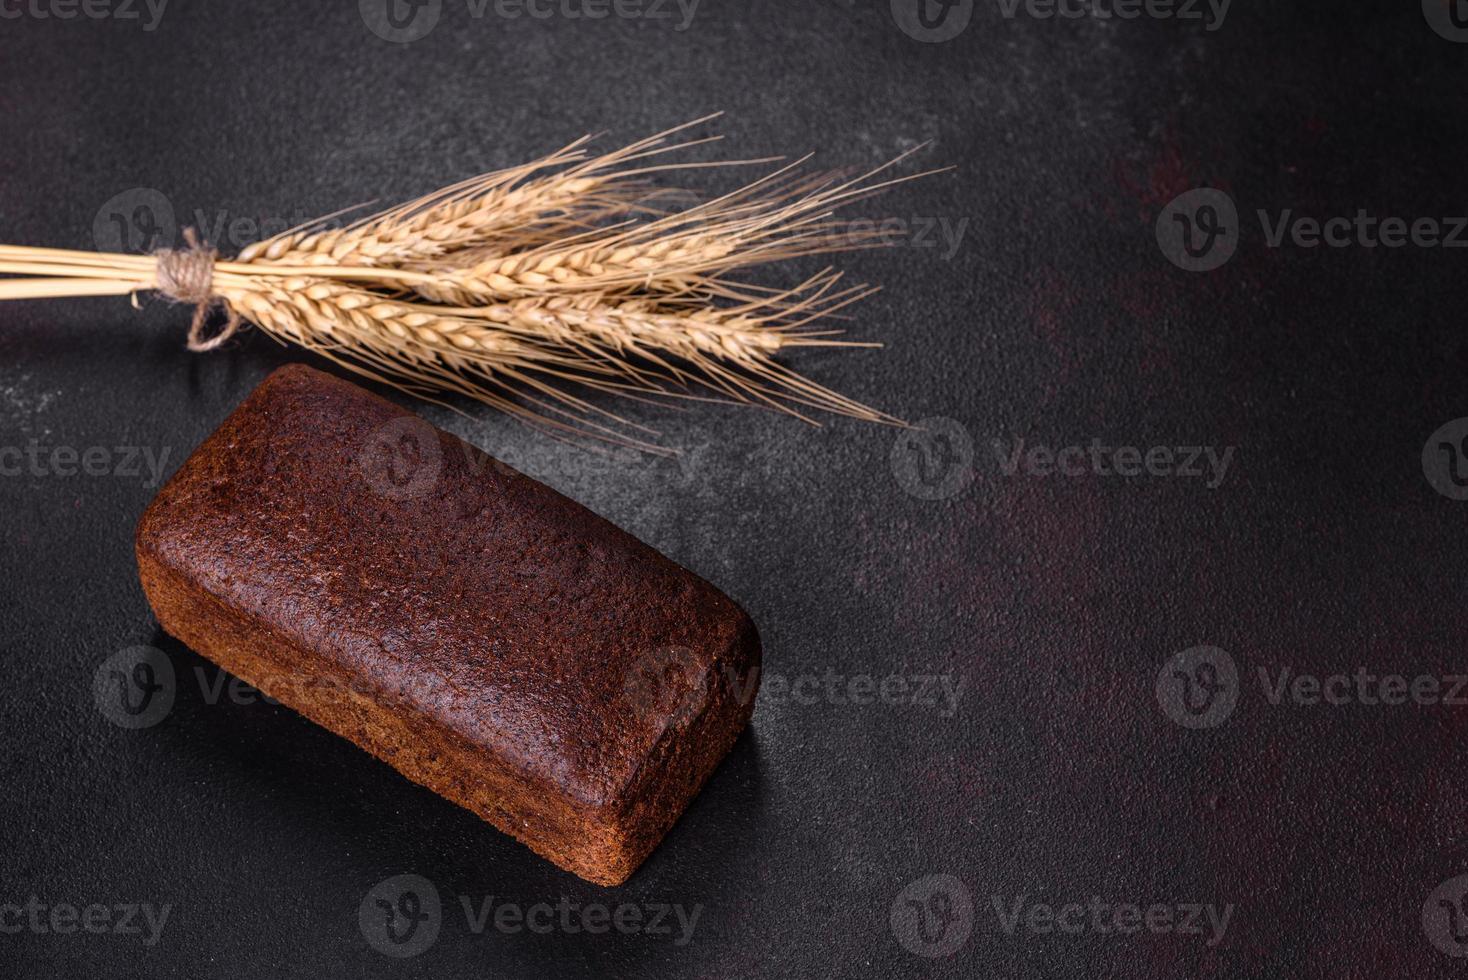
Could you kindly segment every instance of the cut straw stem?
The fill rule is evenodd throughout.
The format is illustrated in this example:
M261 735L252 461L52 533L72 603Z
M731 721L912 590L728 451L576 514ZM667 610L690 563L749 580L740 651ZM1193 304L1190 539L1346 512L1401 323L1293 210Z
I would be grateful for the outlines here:
M29 278L25 279L0 280L0 300L18 300L40 298L52 298L125 295L139 290L137 281L100 279L52 278Z

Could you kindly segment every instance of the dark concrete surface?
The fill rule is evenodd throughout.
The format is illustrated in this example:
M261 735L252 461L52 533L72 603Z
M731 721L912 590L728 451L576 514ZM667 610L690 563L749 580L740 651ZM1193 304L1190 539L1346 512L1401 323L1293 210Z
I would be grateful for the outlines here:
M1468 409L1465 253L1443 245L1365 246L1357 231L1464 215L1463 59L1447 6L1233 2L1222 19L1042 18L998 0L958 3L927 37L913 1L801 0L618 8L622 16L508 16L446 0L427 34L403 44L380 38L355 2L135 4L0 0L0 241L78 248L146 246L147 232L197 224L229 251L273 227L369 200L397 201L604 129L628 139L722 108L728 155L818 152L828 165L872 165L925 140L915 166L959 165L860 207L906 223L900 247L843 259L854 278L884 283L852 326L888 349L792 357L815 379L929 427L927 436L836 419L819 430L773 414L713 406L633 412L685 452L679 460L587 453L485 412L423 414L598 511L725 589L749 609L765 637L766 687L750 730L652 860L621 889L581 882L286 709L259 701L157 629L137 583L131 533L154 488L272 367L305 357L254 333L209 356L183 350L186 309L111 298L0 306L0 652L0 977L548 977L1417 978L1461 976L1468 844L1464 594L1468 514L1456 477ZM172 704L148 728L123 727L111 674L139 646L158 646ZM383 940L375 898L431 888L440 910L410 949ZM1306 247L1308 224L1269 241L1281 217L1330 221L1338 246ZM730 177L698 172L698 190L727 187Z

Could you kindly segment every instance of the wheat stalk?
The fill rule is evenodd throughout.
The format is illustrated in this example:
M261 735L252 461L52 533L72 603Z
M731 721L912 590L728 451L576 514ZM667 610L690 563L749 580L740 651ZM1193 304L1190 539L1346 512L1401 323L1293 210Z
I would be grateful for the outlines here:
M808 380L776 360L791 348L879 346L837 339L823 324L841 309L874 291L864 286L839 287L840 274L828 269L791 288L772 288L735 280L730 275L776 260L881 245L874 233L850 233L832 213L895 182L876 179L897 160L853 179L799 173L804 158L717 198L680 210L662 210L650 176L667 170L766 162L665 163L657 158L713 139L673 140L698 120L604 154L591 155L585 137L530 163L485 175L336 229L320 221L250 246L228 261L197 245L148 257L0 245L0 274L30 278L0 279L0 299L133 294L152 289L198 306L189 346L200 351L220 345L242 318L278 340L310 349L359 373L431 400L450 392L478 400L562 437L586 436L660 452L649 429L597 404L594 391L633 397L711 398L772 406L812 422L808 408L884 423L897 420ZM212 337L204 337L205 311L223 306L229 323Z

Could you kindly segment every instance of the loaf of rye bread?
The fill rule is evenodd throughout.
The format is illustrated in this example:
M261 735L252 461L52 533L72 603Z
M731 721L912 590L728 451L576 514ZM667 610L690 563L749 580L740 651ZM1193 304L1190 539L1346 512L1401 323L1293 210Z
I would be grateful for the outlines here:
M750 617L717 589L585 508L354 384L302 366L287 366L269 376L163 487L138 524L136 548L143 587L162 627L203 656L516 838L558 865L600 885L620 884L649 855L733 744L751 715L761 646Z

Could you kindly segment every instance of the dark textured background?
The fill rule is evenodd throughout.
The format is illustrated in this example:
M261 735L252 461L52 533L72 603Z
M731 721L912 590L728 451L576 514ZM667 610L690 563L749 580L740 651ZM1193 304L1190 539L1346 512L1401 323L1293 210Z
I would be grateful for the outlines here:
M673 21L472 18L453 0L428 37L395 45L368 33L355 3L170 2L153 32L138 21L36 18L0 19L0 240L88 249L111 201L166 200L179 224L203 221L228 250L252 236L215 233L219 220L291 221L371 199L396 200L550 149L590 129L630 139L719 108L731 155L820 151L824 163L870 165L928 139L918 166L958 163L960 172L899 188L861 213L967 226L956 252L910 243L843 263L887 289L862 307L856 327L888 350L795 358L813 377L910 419L953 418L975 447L839 420L820 430L753 410L638 411L686 453L679 462L593 454L553 442L492 415L424 414L610 518L730 592L762 627L769 676L948 675L966 686L957 709L765 697L738 747L651 861L622 889L586 885L282 707L209 700L213 668L158 632L136 580L131 532L153 490L145 476L8 475L1 478L0 902L170 904L157 945L120 935L0 934L0 975L102 977L414 976L1423 977L1462 975L1423 930L1424 901L1468 866L1468 747L1462 706L1271 705L1255 672L1451 674L1463 669L1464 506L1431 489L1420 456L1431 432L1468 412L1464 253L1447 249L1267 248L1253 212L1417 217L1464 214L1462 76L1467 48L1435 35L1416 4L1235 3L1217 32L1194 22L1006 19L986 0L954 40L921 44L898 28L885 2L703 0L685 32ZM0 445L145 448L176 465L272 367L300 357L255 334L205 357L185 353L183 309L99 298L0 307ZM992 440L1237 447L1227 479L1004 476ZM703 908L690 943L672 936L472 933L458 896L519 902L679 903ZM994 904L1090 902L1235 904L1225 937L1005 932ZM1236 256L1216 272L1186 273L1162 257L1152 226L1169 199L1204 183L1228 191L1245 217ZM446 903L438 942L410 961L383 958L358 931L358 904L381 879L408 871L431 879ZM1169 656L1202 643L1228 650L1241 675L1237 709L1218 727L1192 731L1168 720L1155 687ZM180 678L172 713L141 732L112 725L93 699L93 675L116 650L160 645ZM970 932L950 924L951 956L902 937L903 889L934 874L954 875L975 909Z

